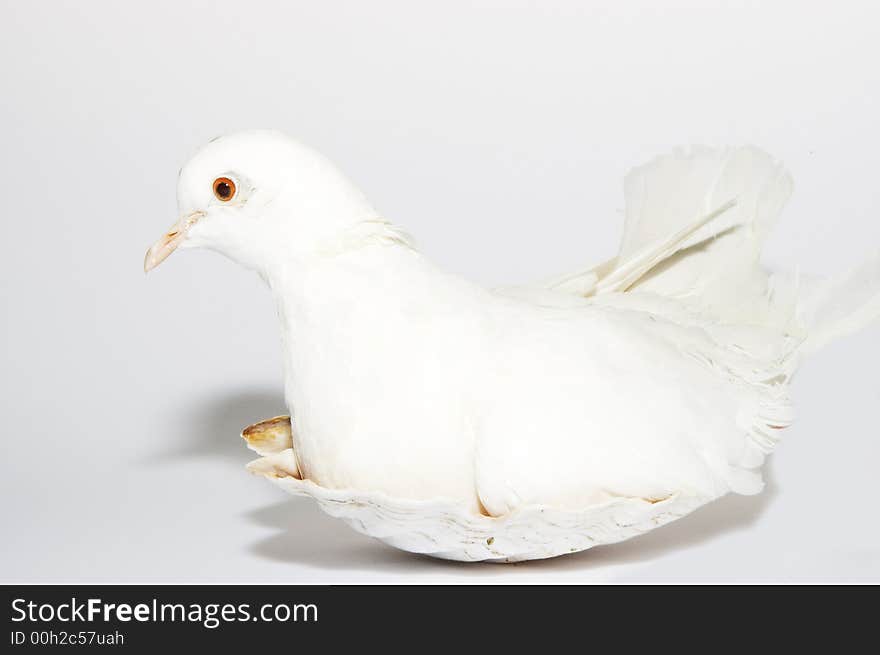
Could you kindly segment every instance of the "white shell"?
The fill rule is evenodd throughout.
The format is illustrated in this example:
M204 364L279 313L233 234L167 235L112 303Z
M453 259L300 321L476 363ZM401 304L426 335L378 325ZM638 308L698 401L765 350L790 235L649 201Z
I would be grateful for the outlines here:
M290 494L312 497L327 514L342 519L357 531L383 541L399 549L449 560L510 562L553 557L625 540L639 535L684 516L711 499L677 495L658 501L621 497L580 510L534 505L526 505L504 517L491 517L474 513L463 504L440 499L423 501L388 497L383 493L346 489L329 489L300 478L293 449L284 445L292 445L288 417L277 417L248 427L242 434L251 448L265 456L248 463L248 470L263 476ZM286 441L278 436L284 433L286 420Z

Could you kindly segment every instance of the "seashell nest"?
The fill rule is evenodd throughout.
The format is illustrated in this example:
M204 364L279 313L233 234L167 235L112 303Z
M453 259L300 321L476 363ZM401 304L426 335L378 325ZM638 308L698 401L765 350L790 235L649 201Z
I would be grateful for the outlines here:
M579 510L537 505L526 505L505 516L493 517L474 512L463 504L444 499L424 500L393 498L381 493L351 489L330 489L301 478L294 452L290 417L280 416L259 422L244 429L241 436L260 457L247 465L247 470L264 477L292 495L312 497L327 514L343 520L355 530L403 550L449 560L508 562L554 557L633 538L685 515L712 499L676 495L657 501L620 496Z

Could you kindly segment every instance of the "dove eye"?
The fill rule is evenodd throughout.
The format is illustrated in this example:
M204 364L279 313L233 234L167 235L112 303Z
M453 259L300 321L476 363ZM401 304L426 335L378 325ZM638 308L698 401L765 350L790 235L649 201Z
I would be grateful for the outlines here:
M225 202L229 201L235 196L236 188L235 182L226 177L221 177L214 180L213 185L213 191L218 200Z

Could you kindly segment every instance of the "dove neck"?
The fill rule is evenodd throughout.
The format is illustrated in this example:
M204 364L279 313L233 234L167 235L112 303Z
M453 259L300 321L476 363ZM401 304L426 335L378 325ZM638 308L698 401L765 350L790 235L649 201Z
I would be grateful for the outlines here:
M304 259L290 260L287 265L270 270L266 278L272 291L281 325L286 360L293 368L321 352L328 356L327 364L332 365L338 353L356 350L366 346L376 348L376 343L363 335L381 334L383 339L399 331L405 331L412 311L418 314L432 311L431 295L449 284L445 281L450 277L435 267L421 254L402 241L392 240L378 240L347 248L343 246Z
M370 243L352 249L340 244L338 250L329 250L308 258L293 260L267 271L264 276L272 291L285 332L300 334L309 327L316 327L318 333L326 330L328 334L353 326L360 320L378 320L380 307L394 314L398 313L401 307L426 302L421 296L425 284L435 284L444 275L419 253L402 242L389 241Z

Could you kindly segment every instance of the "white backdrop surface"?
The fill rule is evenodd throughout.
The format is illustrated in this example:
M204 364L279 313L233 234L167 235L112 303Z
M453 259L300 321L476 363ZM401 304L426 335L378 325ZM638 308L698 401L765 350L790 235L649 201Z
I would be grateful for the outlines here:
M243 425L283 412L279 345L271 299L259 280L213 253L177 254L146 279L140 269L145 248L176 218L176 170L199 145L218 134L245 127L281 128L328 154L356 181L385 215L414 233L423 250L446 267L487 284L523 282L602 260L614 252L621 232L622 178L628 168L678 144L757 144L787 162L796 180L796 192L769 244L769 264L819 274L841 269L880 246L880 44L874 3L748 2L369 2L41 2L0 1L0 179L2 186L0 398L4 430L0 468L0 581L5 582L719 582L880 582L880 531L877 508L879 327L835 344L806 364L795 385L800 417L769 464L770 489L759 497L729 497L637 540L555 560L510 566L450 564L402 553L354 533L304 500L292 499L242 470L250 455L236 435Z

